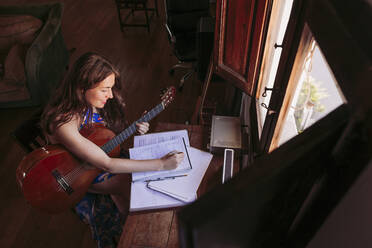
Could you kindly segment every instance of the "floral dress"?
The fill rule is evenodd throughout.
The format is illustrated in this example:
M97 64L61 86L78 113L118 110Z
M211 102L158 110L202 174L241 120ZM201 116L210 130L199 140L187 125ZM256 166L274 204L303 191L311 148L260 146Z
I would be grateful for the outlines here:
M93 238L97 243L97 248L107 248L116 247L122 232L122 226L124 223L126 217L121 216L115 204L109 195L92 193L88 192L80 202L76 204L75 211L83 222L89 225ZM106 180L115 175L105 172L99 175L94 179L93 184ZM103 120L98 113L93 113L93 122L103 123ZM87 118L88 114L83 118L85 119L81 127L88 122Z

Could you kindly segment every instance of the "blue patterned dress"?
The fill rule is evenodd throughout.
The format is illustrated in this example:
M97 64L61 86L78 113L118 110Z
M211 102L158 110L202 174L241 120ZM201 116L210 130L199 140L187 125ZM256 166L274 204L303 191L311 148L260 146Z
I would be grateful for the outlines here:
M83 222L89 225L93 238L97 243L97 248L107 248L116 247L122 232L122 226L125 220L125 217L121 216L115 204L109 195L90 193L88 192L80 202L76 204L75 211ZM94 179L93 183L98 183L106 180L115 175L105 172L99 175ZM92 122L98 123L103 123L103 119L96 113L94 113ZM81 127L89 122L86 117Z

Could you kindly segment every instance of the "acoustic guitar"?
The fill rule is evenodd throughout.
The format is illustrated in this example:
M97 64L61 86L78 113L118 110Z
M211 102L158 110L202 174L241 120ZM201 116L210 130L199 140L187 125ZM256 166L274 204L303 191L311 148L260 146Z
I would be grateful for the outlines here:
M30 205L44 212L51 213L59 213L69 209L82 199L95 177L102 173L102 170L83 162L61 145L46 145L27 154L22 160L16 170L16 178L25 198ZM148 122L164 110L174 98L175 92L175 87L170 87L161 97L161 103L159 104L116 136L112 131L97 123L89 127L85 127L80 130L81 134L96 144L111 157L118 157L120 152L119 145L136 132L136 122Z

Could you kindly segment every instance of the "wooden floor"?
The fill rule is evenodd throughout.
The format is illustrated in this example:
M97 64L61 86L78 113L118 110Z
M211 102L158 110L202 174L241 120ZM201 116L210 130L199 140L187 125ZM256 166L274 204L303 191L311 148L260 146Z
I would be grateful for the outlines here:
M70 61L74 61L80 54L89 51L95 51L109 58L121 71L124 83L127 106L127 117L130 123L138 118L144 111L150 109L160 102L159 95L160 89L173 85L177 86L182 75L182 72L176 72L174 76L169 76L168 69L177 62L170 49L164 26L164 10L163 1L158 1L160 16L152 20L150 33L144 28L127 28L123 34L120 30L114 0L64 0L64 10L62 24L62 32L68 48L77 48L71 55ZM36 108L0 109L1 126L0 145L0 193L1 197L0 212L0 248L24 248L35 247L39 248L60 247L95 247L95 243L91 240L89 229L70 212L63 214L51 216L39 212L29 207L24 200L15 182L15 170L24 153L18 145L12 139L9 134L16 126L31 115ZM195 76L187 81L182 92L178 92L174 102L153 121L165 121L183 123L190 120L202 84ZM0 5L29 3L29 0L0 0ZM49 1L33 0L32 3L41 3ZM135 16L139 18L140 13Z

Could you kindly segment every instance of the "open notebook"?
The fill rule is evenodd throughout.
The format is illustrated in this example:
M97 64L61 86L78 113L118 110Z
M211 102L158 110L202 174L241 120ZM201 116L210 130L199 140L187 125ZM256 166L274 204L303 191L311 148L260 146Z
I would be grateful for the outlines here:
M182 176L188 173L192 168L191 161L189 155L189 149L184 138L179 138L155 144L136 147L129 149L130 158L135 160L156 159L160 158L169 153L175 150L179 152L183 152L185 155L183 160L176 169L172 170L157 171L137 172L132 173L132 182L141 181L158 180L175 177Z
M168 180L144 182L142 181L132 182L131 189L130 212L137 211L168 208L182 206L194 201L197 197L196 192L209 165L212 158L212 154L200 150L192 147L189 148L191 162L193 165L193 169L189 172L187 176Z

